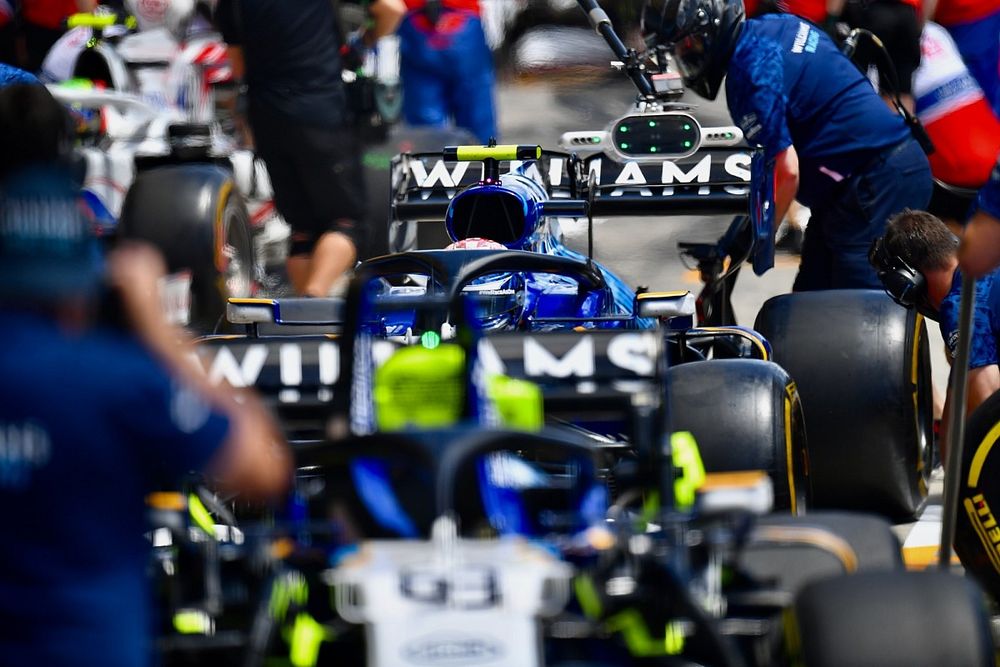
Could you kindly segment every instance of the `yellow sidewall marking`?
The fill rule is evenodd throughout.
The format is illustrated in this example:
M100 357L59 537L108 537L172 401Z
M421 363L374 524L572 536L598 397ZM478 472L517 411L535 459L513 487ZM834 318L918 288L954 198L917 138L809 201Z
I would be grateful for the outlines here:
M786 394L784 398L784 424L786 456L786 472L790 494L791 514L797 515L797 502L794 477L794 469L792 439L791 413L792 403L791 398L795 389L794 383L786 386L785 390Z
M985 461L997 439L1000 438L1000 421L990 429L986 436L977 448L971 465L967 481L967 486L971 488L975 488L979 486L979 481Z
M232 191L233 184L232 181L227 180L220 189L215 222L215 233L214 256L216 269L221 272L224 270L223 248L225 243L225 224L224 215L225 209Z

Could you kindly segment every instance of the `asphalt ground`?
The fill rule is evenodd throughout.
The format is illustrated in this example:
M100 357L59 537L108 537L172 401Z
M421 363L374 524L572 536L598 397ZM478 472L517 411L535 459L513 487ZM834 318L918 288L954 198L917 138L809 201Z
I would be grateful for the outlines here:
M603 130L613 120L629 111L635 96L634 89L625 78L582 70L576 73L536 74L528 80L508 81L497 89L497 102L501 139L506 143L537 143L548 148L556 148L560 133L577 130ZM697 273L686 266L678 251L678 241L714 242L722 235L730 221L728 216L680 216L667 219L647 218L595 219L595 257L633 285L644 285L654 290L688 289L697 294L701 285ZM732 296L733 306L739 323L751 326L761 305L770 297L789 292L798 268L798 255L779 251L773 269L757 277L748 265L742 270ZM908 561L918 567L935 562L940 531L942 476L940 468L933 477L927 508L918 523L898 525L895 530L903 543ZM722 93L717 101L708 102L689 94L681 101L696 106L694 113L705 126L732 124ZM948 375L943 342L937 327L933 323L928 327L932 353L932 369L935 385L943 397ZM583 224L563 229L569 246L586 252L586 228Z

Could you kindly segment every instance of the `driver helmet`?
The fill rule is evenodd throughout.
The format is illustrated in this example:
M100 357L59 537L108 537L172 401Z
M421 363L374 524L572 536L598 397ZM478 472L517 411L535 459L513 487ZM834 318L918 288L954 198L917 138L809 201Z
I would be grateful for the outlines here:
M165 27L177 41L183 41L190 21L194 18L196 6L196 0L126 0L126 8L129 13L136 17L140 30L145 31Z
M475 306L476 319L482 330L491 331L515 329L520 320L524 306L524 281L522 275L515 273L498 273L483 276L474 280L463 289L463 294L471 299ZM473 237L454 242L447 246L444 250L508 250L503 244L489 239Z
M646 0L641 17L643 34L650 45L663 44L669 46L687 87L705 99L716 99L745 18L742 0Z

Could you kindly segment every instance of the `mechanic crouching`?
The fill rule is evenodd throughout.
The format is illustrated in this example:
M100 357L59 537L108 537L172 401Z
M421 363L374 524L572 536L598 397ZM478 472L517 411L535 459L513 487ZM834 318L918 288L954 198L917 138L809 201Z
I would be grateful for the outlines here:
M903 306L916 308L925 315L939 322L942 336L952 357L956 355L959 333L959 310L962 274L959 270L959 240L940 219L926 212L905 210L890 220L884 236L871 245L870 259L889 295ZM1000 273L995 271L982 276L977 282L967 392L967 415L1000 388L1000 374L998 346L1000 339ZM947 419L951 397L949 392L943 413ZM947 425L943 423L942 434L947 434Z
M163 259L149 246L120 247L104 261L83 209L70 155L71 138L66 113L43 86L19 84L0 90L0 343L0 483L0 663L6 666L68 666L134 667L152 664L153 610L147 572L150 554L145 499L150 492L174 488L187 471L202 470L218 478L226 489L264 498L279 494L291 479L290 455L266 409L251 396L208 385L179 343L182 333L168 325L161 312L157 283L164 273ZM114 292L120 309L117 326L102 325L97 317L103 294Z
M928 158L900 115L889 109L869 82L818 26L792 15L768 15L746 21L741 0L650 0L644 10L644 30L657 40L672 45L672 51L687 86L706 99L715 99L726 74L726 97L730 113L750 143L762 146L767 160L774 165L775 222L782 220L794 198L813 210L804 238L800 268L793 287L796 291L841 288L881 288L867 257L871 242L882 233L889 217L905 208L925 209L933 192Z

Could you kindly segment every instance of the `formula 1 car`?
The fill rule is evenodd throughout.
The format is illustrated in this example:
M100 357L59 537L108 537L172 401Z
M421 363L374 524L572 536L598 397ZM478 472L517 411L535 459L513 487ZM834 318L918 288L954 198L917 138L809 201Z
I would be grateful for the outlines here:
M202 332L212 331L223 318L226 297L279 292L289 228L275 210L267 171L251 150L239 149L237 140L221 128L229 111L216 103L217 92L231 82L224 42L202 21L200 30L188 29L195 17L195 3L161 3L171 17L182 4L187 13L174 17L171 26L138 27L134 18L111 13L75 15L69 18L70 31L53 49L45 67L52 93L71 109L77 122L81 161L86 163L85 198L106 237L134 237L155 243L165 254L172 275L168 284L169 310L175 320ZM398 117L398 95L394 96L391 52L378 59L373 55L360 71L347 73L349 86L364 88L377 104L367 122L369 132L381 132Z
M166 30L134 33L135 21L115 14L81 14L69 18L72 29L55 48L49 68L73 77L48 86L52 94L69 108L77 124L78 154L84 173L83 194L102 235L108 238L138 238L152 242L163 251L171 273L166 291L171 319L202 331L211 331L223 313L227 296L253 296L259 278L247 198L253 197L252 154L234 155L234 146L216 123L212 81L225 75L223 45L212 34L202 34L181 45ZM113 38L105 35L116 28L125 32ZM78 52L72 45L81 38L84 42ZM64 58L57 58L59 49L68 50ZM235 171L244 176L238 188Z
M577 335L593 344L596 372L583 384L578 377L530 373L534 345L557 348L567 332L494 332L443 342L430 336L414 347L385 340L371 327L373 310L453 310L454 303L424 295L375 294L370 275L356 278L346 301L235 302L232 318L262 328L265 313L287 324L333 318L346 322L337 341L288 336L207 340L202 352L213 377L259 369L258 386L283 392L331 391L330 431L349 425L356 435L327 442L298 442L299 477L290 508L261 530L242 524L236 541L224 509L216 520L201 510L195 549L227 556L208 560L202 606L171 610L174 630L161 642L168 664L189 664L202 648L215 664L224 664L227 649L243 664L261 664L272 650L285 650L294 665L309 665L338 660L354 664L623 665L770 665L796 659L807 665L879 663L885 655L879 641L887 635L906 646L891 649L911 664L925 664L926 640L946 618L965 631L936 638L938 658L950 664L980 664L993 650L976 593L969 583L943 575L904 575L897 543L886 525L874 519L818 513L802 519L749 516L769 507L767 477L752 477L749 485L726 480L691 505L701 476L697 450L686 437L667 437L664 375L639 368L661 368L666 360L659 332L592 329ZM631 475L608 467L611 444L583 437L578 430L540 429L540 397L567 410L628 414L634 466ZM177 578L190 518L173 521L177 542L161 543L163 571ZM506 376L489 371L488 348L505 360ZM626 348L633 367L628 383L615 362ZM783 641L782 613L799 621ZM257 584L227 584L236 569ZM240 610L241 633L221 611ZM353 372L337 373L337 348ZM939 602L919 611L909 606L933 597ZM459 310L454 310L460 332L468 332Z

